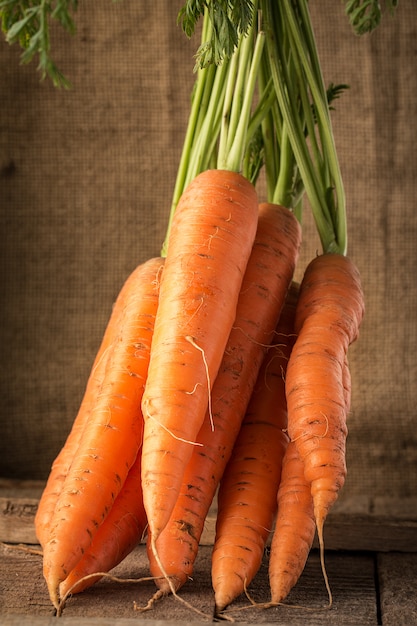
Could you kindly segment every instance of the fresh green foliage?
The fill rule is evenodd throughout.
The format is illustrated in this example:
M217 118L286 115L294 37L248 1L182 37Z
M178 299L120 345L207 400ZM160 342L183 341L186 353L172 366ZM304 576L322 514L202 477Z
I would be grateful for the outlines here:
M55 86L69 88L69 82L55 64L50 55L50 20L55 20L67 31L72 34L76 29L70 12L77 10L78 0L0 0L0 16L2 29L9 44L18 42L23 50L21 58L22 63L29 63L36 54L39 58L38 69L41 73L42 78L49 76Z
M258 32L256 20L251 19L247 34L239 33L237 44L231 55L224 57L220 64L212 63L202 67L197 67L195 84L192 91L191 108L173 194L165 241L160 254L165 256L173 216L180 198L185 189L198 174L209 168L225 169L233 171L239 171L254 184L263 165L263 143L260 131L260 124L274 97L271 83L268 95L260 98L253 111L253 97L256 89L258 70L262 57L265 40L264 33ZM209 41L213 27L209 13L204 12L201 41ZM253 7L254 15L256 10L255 0Z
M254 4L253 0L187 0L185 4L181 9L178 16L178 20L187 36L191 37L194 33L198 21L206 12L211 24L211 35L209 39L201 43L196 54L196 68L203 68L213 63L217 65L232 55L238 43L239 34L246 34L251 26Z
M350 87L346 84L339 84L335 85L334 83L330 83L327 89L327 101L329 105L336 99L338 99L345 90L349 88Z
M329 91L325 89L307 0L279 0L259 0L264 20L264 26L267 36L268 66L266 72L272 77L280 115L282 119L279 125L282 129L279 144L279 157L282 162L279 167L275 191L273 195L274 201L298 203L299 196L293 192L289 195L287 190L291 190L291 180L294 191L299 187L298 175L307 195L324 251L345 254L347 250L346 206L343 184L332 129L329 102L339 95L345 86L330 86ZM294 180L294 171L297 176Z
M348 85L331 83L325 90L308 9L308 0L253 0L251 15L242 14L243 0L239 3L225 0L188 0L178 17L187 36L192 37L199 17L203 22L198 58L196 87L173 200L171 215L184 188L199 172L208 167L238 171L255 184L261 170L265 168L268 201L290 207L300 220L305 192L310 202L324 250L346 253L346 224L344 192L330 120L331 103L341 95ZM220 17L224 23L216 26L215 19ZM243 32L243 24L248 24L247 32ZM211 51L205 58L199 55ZM256 88L257 98L252 99Z
M329 106L329 110L334 110L332 104L336 99L340 98L342 94L345 90L349 89L349 85L345 84L339 84L335 85L334 83L330 83L326 91L327 98L327 102ZM317 122L317 117L315 109L314 103L311 105L315 122Z
M244 156L244 160L242 170L247 179L255 185L261 170L264 165L265 156L264 145L261 126L257 126L255 131L248 143L247 149Z
M357 35L362 35L373 31L380 23L382 16L382 10L379 0L348 0L346 3L345 10L352 28ZM386 0L387 9L392 13L398 5L398 0Z

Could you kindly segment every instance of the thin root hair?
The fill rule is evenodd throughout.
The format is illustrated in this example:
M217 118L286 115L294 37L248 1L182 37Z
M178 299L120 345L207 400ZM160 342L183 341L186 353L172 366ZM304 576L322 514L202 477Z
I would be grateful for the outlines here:
M280 345L282 346L284 344L276 344L276 345L269 343L264 343L257 341L240 327L238 326L234 326L233 325L232 330L237 330L241 332L248 340L258 346L266 348L277 347Z
M156 424L163 429L171 436L176 440L185 443L192 445L198 446L202 446L203 444L180 437L176 435L163 424L152 415L148 410L147 405L146 408L146 414L148 418L153 420Z
M124 578L118 577L113 575L108 572L95 572L84 576L74 583L60 599L58 608L56 612L57 617L61 616L67 601L73 594L73 592L77 587L81 583L91 579L99 577L102 578L106 578L114 582L122 584L137 583L147 582L156 580L161 577L152 577L130 578Z
M206 373L208 394L208 409L211 427L211 429L214 433L214 424L212 408L211 385L209 369L204 350L198 345L193 337L188 335L184 338L203 355L202 357Z
M324 433L320 435L321 434L313 435L316 437L321 439L322 438L326 437L329 430L329 420L327 416L327 415L320 411L320 412L324 419L326 424L326 427ZM297 437L293 439L290 439L290 441L295 442L304 437L310 437L309 433L302 433Z

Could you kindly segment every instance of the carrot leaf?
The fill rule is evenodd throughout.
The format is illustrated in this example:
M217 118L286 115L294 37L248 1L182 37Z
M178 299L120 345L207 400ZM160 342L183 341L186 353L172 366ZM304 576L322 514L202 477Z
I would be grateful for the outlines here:
M345 7L345 12L356 35L361 35L372 32L372 31L379 26L382 16L382 10L379 0L347 0ZM393 13L398 4L398 0L387 0L386 4L389 11Z
M71 13L77 9L78 0L35 0L29 3L23 0L0 0L0 14L1 26L7 42L11 44L18 42L23 50L20 61L24 64L29 63L37 54L39 58L38 69L41 73L42 80L48 75L56 87L70 88L70 83L52 60L50 52L50 20L56 20L65 30L71 34L75 33L75 25Z
M219 64L225 59L230 58L238 44L239 35L247 33L252 23L253 9L253 0L236 0L232 2L228 0L187 0L178 15L178 21L182 26L183 30L188 37L193 36L198 21L206 12L212 27L210 37L201 43L196 54L196 67L203 68L212 63Z

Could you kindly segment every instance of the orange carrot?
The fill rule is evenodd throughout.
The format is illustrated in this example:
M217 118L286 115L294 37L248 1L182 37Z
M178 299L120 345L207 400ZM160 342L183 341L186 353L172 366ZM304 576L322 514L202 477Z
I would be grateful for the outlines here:
M279 604L284 600L299 578L305 566L314 538L316 529L313 508L313 502L310 489L310 484L304 477L304 465L299 456L295 442L290 442L286 450L283 461L281 479L277 499L278 505L276 522L271 544L269 560L269 577L271 593L271 605Z
M258 212L257 195L254 186L238 173L225 170L206 170L195 178L181 196L172 221L164 272L161 280L159 305L155 323L148 377L142 403L145 424L142 459L142 485L150 532L154 542L168 522L179 493L185 468L191 456L198 433L210 406L211 388L216 377L235 316L238 297L244 273L255 236Z
M288 430L291 440L295 441L300 457L304 463L306 480L311 484L315 518L321 550L322 566L324 557L323 527L328 511L337 498L339 490L344 484L346 472L345 451L347 431L346 418L350 403L350 378L348 374L346 356L349 345L357 338L364 311L364 299L358 270L349 258L338 254L324 254L315 258L307 267L302 282L296 316L295 329L298 335L288 364L286 385L288 409Z
M281 480L278 492L278 510L269 559L269 576L271 592L271 606L281 603L287 596L298 580L305 566L314 539L316 527L310 484L305 478L304 465L299 456L295 441L290 441L284 456L282 468ZM343 369L343 383L345 392L346 414L350 408L350 373L346 358Z
M141 265L134 273L119 322L119 331L111 347L106 366L106 371L94 406L84 428L80 444L76 452L56 505L51 522L49 539L44 546L44 573L52 603L58 608L59 602L59 585L76 565L90 545L95 534L110 510L135 460L142 441L143 427L140 405L149 362L150 347L158 298L158 282L163 260L157 257Z
M290 441L284 456L282 468L281 480L278 492L278 506L276 522L271 544L269 563L269 575L271 594L270 606L281 603L287 596L299 579L307 561L315 535L316 526L310 484L305 478L304 465L299 456L297 449L296 442ZM350 373L346 359L343 369L343 381L346 397L346 413L350 409Z
M60 585L60 597L65 598L68 593L79 593L92 585L99 580L101 576L81 580L85 577L98 572L107 572L123 560L143 538L147 523L142 497L141 480L141 457L139 453L109 513L102 523L94 536L91 544L70 574Z
M253 579L260 566L266 542L271 531L277 505L277 493L280 480L282 460L289 440L285 432L287 425L287 414L285 398L285 372L294 337L293 332L294 314L297 290L295 286L290 292L278 324L274 346L269 349L265 357L246 413L230 459L221 480L218 495L218 510L215 541L212 556L212 582L215 595L215 615L219 613L244 591Z
M101 386L110 350L119 330L119 323L124 307L126 296L130 289L130 285L135 279L134 271L126 281L117 297L117 301L114 306L100 346L94 361L81 404L69 434L62 448L53 463L44 489L39 502L35 518L35 528L37 537L42 547L46 543L49 537L50 523L56 504L75 454L79 446L84 428L90 416Z
M157 552L163 567L162 571L152 551L149 534L147 543L151 574L156 577L155 583L163 593L169 593L172 587L177 591L192 575L195 560L206 517L220 479L229 458L254 386L267 347L273 339L274 332L294 271L301 241L301 227L292 213L284 207L266 203L260 205L257 232L250 258L247 265L237 306L236 317L212 391L213 431L207 415L196 440L201 444L194 448L185 472L180 492L169 522L156 541ZM161 577L163 571L171 580Z

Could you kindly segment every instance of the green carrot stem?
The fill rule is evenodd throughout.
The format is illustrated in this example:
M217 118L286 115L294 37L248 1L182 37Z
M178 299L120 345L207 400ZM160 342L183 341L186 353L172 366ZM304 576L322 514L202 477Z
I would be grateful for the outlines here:
M221 118L220 110L220 106L224 98L225 85L228 73L229 65L228 61L224 60L220 66L216 68L214 80L210 98L198 136L194 143L185 180L185 187L200 173L209 167L208 166L219 135Z
M347 248L345 197L343 183L336 150L332 128L326 91L324 85L317 49L306 0L299 0L298 5L301 18L297 20L289 0L284 0L283 6L287 14L289 27L293 35L293 40L301 61L312 96L322 148L326 165L324 183L325 190L328 197L328 190L333 186L336 203L331 203L329 208L334 210L332 218L335 229L335 235L341 252L345 253Z
M197 77L194 85L191 103L191 108L189 116L182 150L175 183L165 239L162 246L161 253L162 258L166 256L169 234L174 213L179 200L186 186L187 176L188 171L192 154L192 148L204 119L215 75L215 66L209 66L209 67L197 70ZM208 36L209 23L206 21L203 29L202 36L203 39Z
M231 131L230 127L231 121L231 114L234 98L236 98L236 83L239 66L238 62L239 58L241 43L241 38L230 61L229 71L222 111L222 117L219 142L218 151L218 155L223 155L227 153L227 146L229 134Z
M280 130L280 125L274 122L274 110L276 110L276 97L272 80L269 74L269 65L267 68L267 55L263 54L263 61L260 66L258 81L260 93L268 96L272 100L270 110L262 117L261 126L264 150L265 174L267 200L272 202L273 197L279 170L280 156L279 145L277 139L277 134Z
M245 37L240 39L240 44L236 54L237 66L236 79L233 88L233 97L231 101L230 116L225 151L230 151L232 145L236 134L239 123L242 117L242 109L244 97L247 89L248 71L251 61L253 49L253 30Z
M270 80L265 87L261 90L261 94L258 102L250 118L247 130L247 142L249 142L260 127L261 127L265 120L271 116L271 109L275 102L275 94L273 88L272 80Z
M280 167L275 188L273 193L272 202L289 208L293 208L293 183L295 172L295 161L288 135L285 123L284 124L281 137L280 152L281 157L280 162Z
M288 0L281 0L277 5L271 0L265 0L263 6L268 26L268 37L267 48L270 60L270 66L278 101L298 168L312 209L316 225L324 251L346 253L346 237L345 208L343 188L336 155L328 112L327 98L324 94L322 79L307 9L306 0L300 0L295 4ZM322 152L318 151L318 142L314 145L311 104L306 102L306 91L300 88L305 80L312 95L317 121ZM294 80L294 72L288 68L289 49L293 60L291 66L294 70L298 80ZM337 203L335 208L329 179L334 186ZM288 36L287 48L283 49L282 31ZM311 153L307 139L307 135L314 148ZM303 11L297 12L299 6Z
M246 83L244 96L240 112L239 120L233 135L233 140L230 145L227 155L219 154L218 167L234 171L241 171L242 163L246 145L247 130L250 118L254 92L257 80L257 75L260 62L265 41L265 33L262 31L257 34L251 63Z

